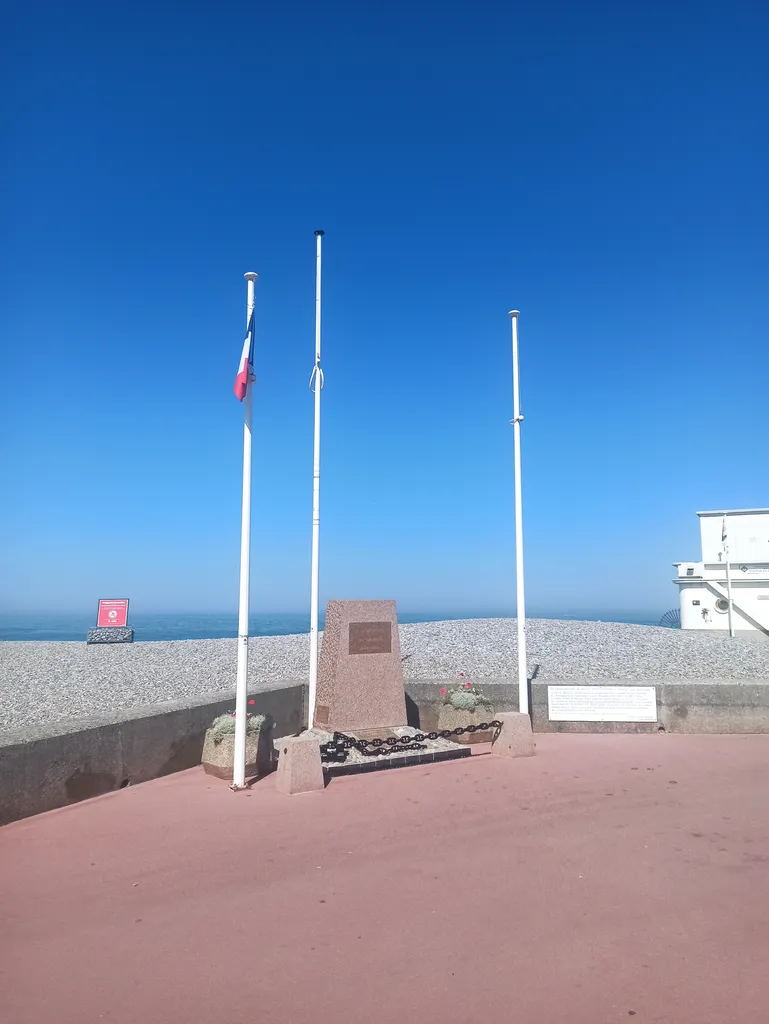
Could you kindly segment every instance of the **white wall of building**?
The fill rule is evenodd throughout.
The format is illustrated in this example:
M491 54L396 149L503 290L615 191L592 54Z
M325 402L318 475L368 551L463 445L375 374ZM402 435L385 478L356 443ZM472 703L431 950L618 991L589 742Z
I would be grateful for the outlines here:
M686 629L712 631L728 631L728 595L722 530L725 514L732 588L732 618L735 632L769 633L769 509L699 512L702 547L702 562L676 563L680 598L681 628Z
M729 548L730 562L738 561L769 564L769 510L760 509L726 513L727 536ZM707 563L717 563L722 561L722 528L724 517L724 512L699 512L702 550L702 562Z
M681 628L686 629L713 631L723 631L728 630L727 591L724 577L723 581L706 581L698 580L680 585ZM753 632L759 626L769 630L769 580L765 582L734 583L732 588L733 610L733 623L735 630Z

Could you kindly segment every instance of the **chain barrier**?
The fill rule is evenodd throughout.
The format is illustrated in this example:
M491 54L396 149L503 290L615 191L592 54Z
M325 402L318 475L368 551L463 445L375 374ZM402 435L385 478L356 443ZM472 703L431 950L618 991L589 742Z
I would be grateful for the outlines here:
M399 738L394 736L383 739L377 738L366 740L358 739L339 732L334 732L332 740L320 745L321 761L328 763L344 763L347 759L349 750L353 748L366 757L377 757L426 749L424 740L448 739L454 736L494 729L496 734L501 728L503 724L496 719L490 722L424 733L418 732L411 736Z

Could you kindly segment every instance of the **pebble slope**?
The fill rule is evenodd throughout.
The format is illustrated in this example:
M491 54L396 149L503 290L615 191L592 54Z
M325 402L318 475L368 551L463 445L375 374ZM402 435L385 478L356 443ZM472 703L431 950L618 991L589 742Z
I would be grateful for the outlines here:
M17 729L62 718L72 718L233 690L235 683L236 643L234 639L154 642L114 646L88 646L83 642L0 642L0 730ZM684 679L769 680L769 643L763 638L736 638L655 627L606 622L531 619L527 624L529 674L540 680L639 679ZM401 625L400 630L405 680L452 680L462 672L476 682L515 680L517 652L515 619L483 619ZM303 635L252 638L250 645L249 678L253 688L288 685L306 678L310 637Z

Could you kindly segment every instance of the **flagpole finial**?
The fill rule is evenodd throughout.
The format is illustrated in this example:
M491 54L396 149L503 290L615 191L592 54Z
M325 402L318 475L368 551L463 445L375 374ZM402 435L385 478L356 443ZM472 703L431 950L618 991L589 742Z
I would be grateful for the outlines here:
M516 317L520 315L520 311L518 310L512 310L507 314L511 317Z
M314 232L314 235L317 237L321 236L322 237L325 233L324 231L319 229Z
M247 272L244 276L247 281L256 281L258 278L258 274L251 272Z

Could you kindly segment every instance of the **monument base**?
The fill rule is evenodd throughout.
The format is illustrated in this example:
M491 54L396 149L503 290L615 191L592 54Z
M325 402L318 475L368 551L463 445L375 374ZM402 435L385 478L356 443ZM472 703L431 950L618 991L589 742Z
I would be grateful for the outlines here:
M345 760L340 762L332 759L323 761L323 770L326 777L376 772L393 768L416 766L471 756L471 750L443 737L416 739L419 730L406 726L389 730L375 729L355 730L349 738L363 741L373 750L372 740L394 738L399 742L392 746L402 746L418 742L420 749L394 750L388 742L377 746L379 754L364 753L354 747L347 747ZM311 733L319 739L322 746L333 740L333 734L314 728Z
M369 773L404 767L410 767L452 760L471 756L471 750L466 746L452 745L453 749L429 750L371 757L359 761L337 764L324 764L323 769L325 776L330 777Z
M96 627L88 629L87 640L88 644L130 643L134 641L134 632L132 628L116 627Z

